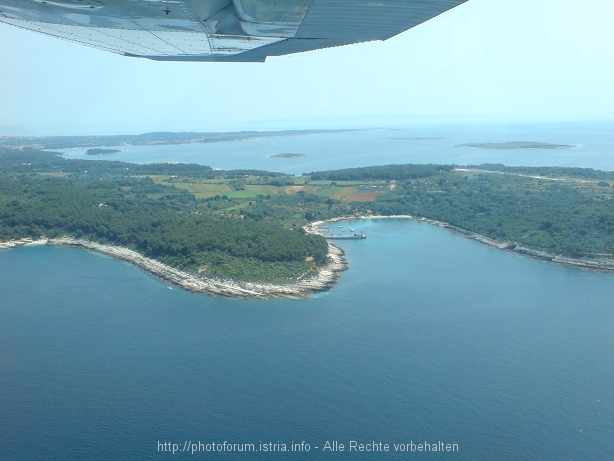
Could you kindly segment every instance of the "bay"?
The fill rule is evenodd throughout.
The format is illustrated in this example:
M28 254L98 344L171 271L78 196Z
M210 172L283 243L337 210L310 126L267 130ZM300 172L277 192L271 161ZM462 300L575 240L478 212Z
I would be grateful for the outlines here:
M0 253L0 460L166 459L174 456L159 450L158 442L191 443L310 443L310 453L176 453L174 457L209 459L434 459L485 460L608 459L614 451L614 347L613 276L550 265L484 246L443 229L414 221L384 219L343 223L367 234L367 240L342 242L351 267L331 291L304 301L249 301L208 297L179 290L129 264L76 249L31 246ZM459 453L397 453L391 448L394 443L426 442L458 443ZM347 451L349 441L391 443L390 452L378 454ZM334 455L321 451L327 439L346 444L346 451Z

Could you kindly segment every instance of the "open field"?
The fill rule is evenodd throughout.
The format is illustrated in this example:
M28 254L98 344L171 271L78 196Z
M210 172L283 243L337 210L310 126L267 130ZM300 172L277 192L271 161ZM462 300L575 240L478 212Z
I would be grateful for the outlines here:
M340 200L354 192L356 188L351 186L349 186L343 188L339 191L332 195L331 197L335 199Z
M235 190L230 184L232 180L217 179L213 180L189 179L159 175L150 177L155 183L184 189L200 199L208 199L218 196L240 201L228 209L240 209L244 200L251 200L263 196L274 196L295 195L300 192L324 198L337 200L343 203L371 202L395 189L396 184L386 181L370 179L362 180L311 180L307 177L293 178L294 185L280 186L262 184L262 177L245 177L244 190ZM595 179L560 175L553 176L505 171L488 170L483 168L466 168L455 168L446 175L446 181L463 180L473 181L484 175L495 176L502 175L524 179L524 189L531 193L538 192L555 183L568 185L587 197L598 199L609 199L614 197L614 181L606 182ZM427 177L411 180L414 188L427 187L425 192L429 194L438 194L442 192L439 182L441 178ZM505 181L499 187L504 190L515 187ZM48 176L62 176L66 173L39 173ZM158 198L158 194L153 194L151 198Z
M294 180L294 185L281 186L262 183L262 177L247 177L241 180L241 186L238 190L233 187L233 180L216 179L214 180L177 178L169 176L158 175L149 177L157 184L174 187L185 190L199 199L208 199L218 196L241 201L253 199L263 196L295 195L299 193L312 194L325 198L329 198L343 202L363 202L375 200L384 190L388 190L390 186L385 182L379 181L309 181L302 177ZM152 195L152 199L158 197Z
M350 202L371 202L376 200L378 195L377 193L358 193L350 195L343 201Z
M196 183L178 183L174 186L186 190L198 198L207 198L212 197L218 195L228 195L234 191L226 184L218 184Z

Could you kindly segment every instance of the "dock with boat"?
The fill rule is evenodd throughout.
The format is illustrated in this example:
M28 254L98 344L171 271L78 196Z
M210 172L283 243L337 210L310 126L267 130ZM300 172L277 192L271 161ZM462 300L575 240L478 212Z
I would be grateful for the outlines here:
M337 240L360 239L364 239L367 237L361 232L356 232L353 228L349 227L351 233L345 234L330 234L326 235L322 234L326 239ZM339 224L339 228L343 228L343 226ZM345 230L340 231L345 233Z
M362 233L357 233L345 235L329 234L331 235L322 235L327 239L335 240L360 239L366 239L366 236L361 232Z
M306 232L318 235L330 240L354 240L367 239L363 232L357 231L351 227L348 227L349 232L345 233L346 231L343 225L338 225L339 230L335 231L340 233L331 233L329 226L322 226L323 222L315 223L314 224L308 225L304 228Z

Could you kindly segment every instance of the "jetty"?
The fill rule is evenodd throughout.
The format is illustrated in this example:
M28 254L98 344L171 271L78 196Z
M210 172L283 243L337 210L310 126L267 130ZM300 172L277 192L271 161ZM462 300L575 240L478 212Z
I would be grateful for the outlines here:
M334 240L338 240L359 239L366 239L366 237L362 232L360 233L355 233L352 235L338 235L334 234L328 235L322 235L327 239Z

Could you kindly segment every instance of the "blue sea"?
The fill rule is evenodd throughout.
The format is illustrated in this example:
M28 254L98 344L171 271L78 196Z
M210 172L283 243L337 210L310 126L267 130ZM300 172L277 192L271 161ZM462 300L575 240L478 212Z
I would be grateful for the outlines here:
M128 263L76 249L35 246L0 251L0 460L145 460L166 459L249 460L355 459L554 460L608 460L614 452L614 275L588 272L548 264L484 246L439 227L403 219L355 220L345 224L368 235L366 240L341 242L351 267L332 290L302 301L252 301L209 297L180 290ZM229 451L223 447L248 448L253 444L254 452ZM458 451L433 452L432 447L455 447ZM324 450L343 443L344 451ZM432 451L418 451L427 442ZM567 155L566 150L543 155Z
M429 163L466 165L470 164L499 163L515 166L564 166L614 170L614 122L580 123L489 125L421 125L390 128L377 128L348 132L262 138L250 140L198 144L143 146L104 146L118 148L123 153L96 157L85 155L88 148L62 149L67 158L118 160L136 163L167 162L196 163L222 169L260 169L298 175L315 171L388 164ZM536 150L498 150L475 148L458 148L460 144L507 142L511 141L532 141L575 146L568 149ZM279 153L297 153L309 156L298 158L269 158Z

